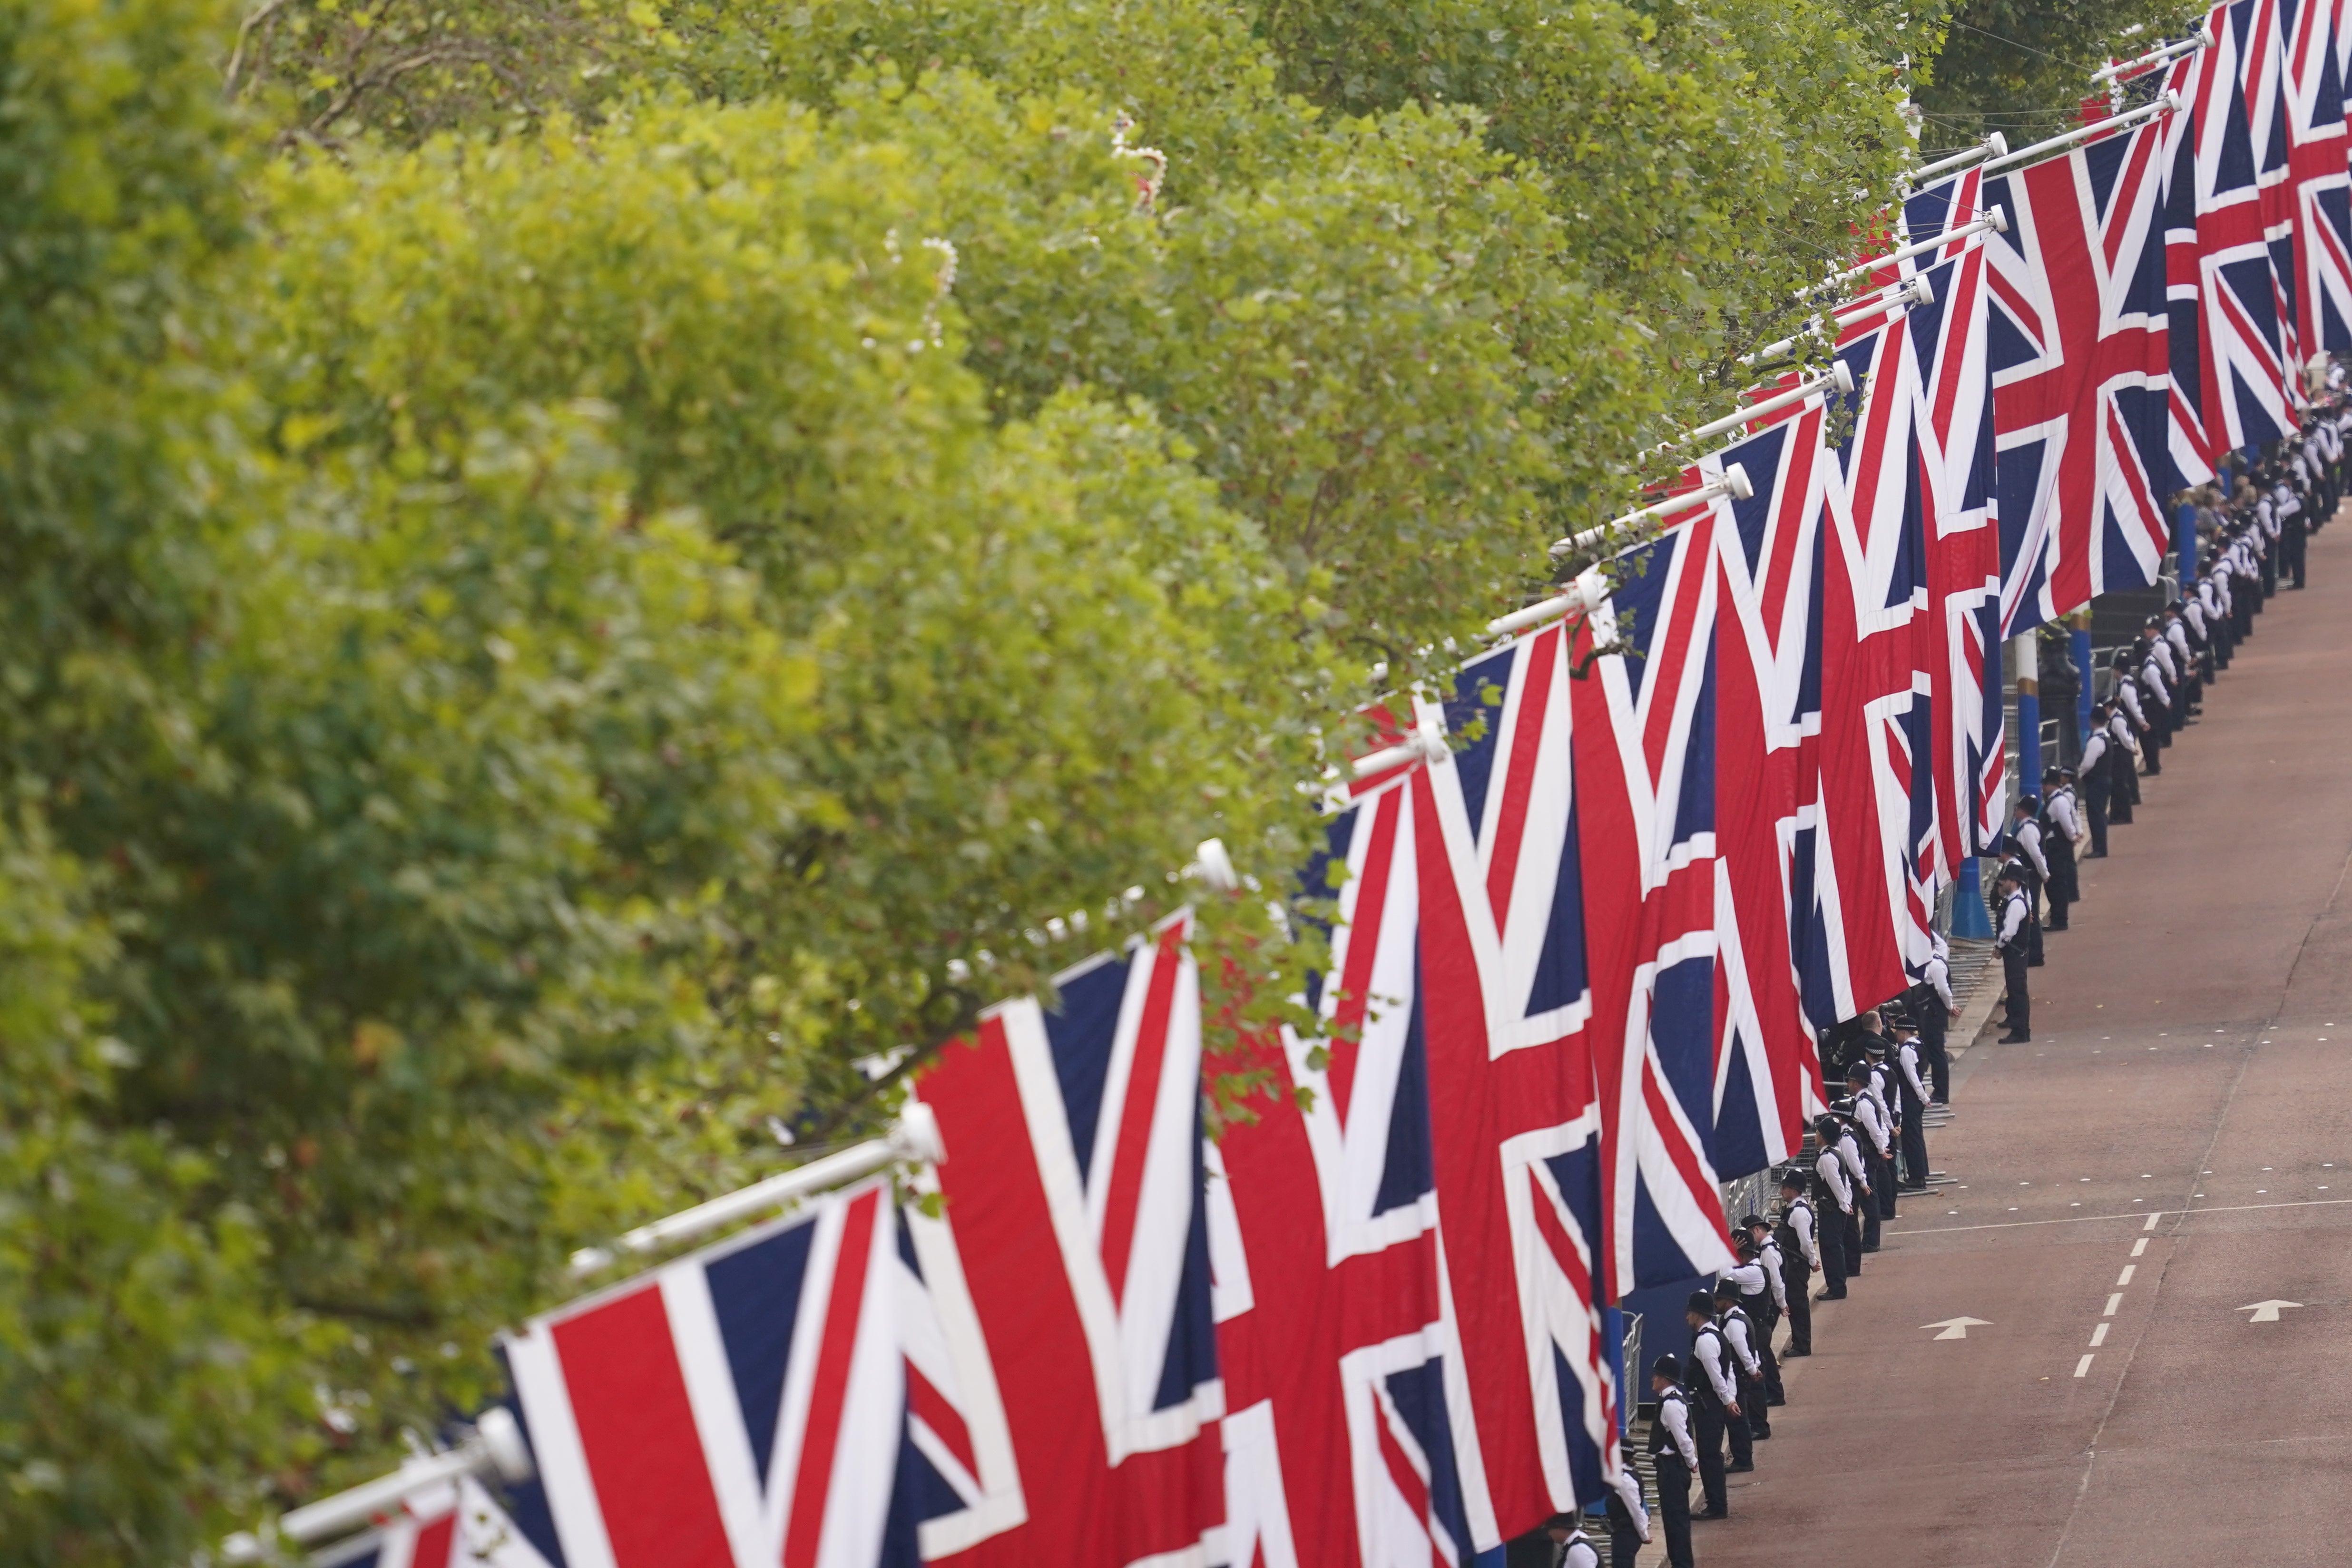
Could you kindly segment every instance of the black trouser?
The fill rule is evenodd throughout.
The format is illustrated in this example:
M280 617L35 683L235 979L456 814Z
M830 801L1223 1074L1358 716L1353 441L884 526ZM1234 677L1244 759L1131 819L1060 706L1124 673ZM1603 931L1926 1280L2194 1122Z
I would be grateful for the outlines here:
M1929 1171L1924 1130L1924 1108L1910 1090L1906 1079L1902 1096L1901 1152L1904 1163L1904 1174L1907 1184L1916 1187L1924 1186Z
M1746 1379L1737 1368L1736 1352L1731 1352L1727 1341L1726 1348L1727 1357L1734 1363L1733 1381L1739 1392L1740 1414L1735 1416L1725 1411L1721 1415L1729 1448L1729 1458L1732 1465L1746 1467L1753 1465L1753 1432L1748 1406Z
M1946 1038L1948 1020L1941 996L1930 994L1919 1011L1921 1058L1929 1071L1931 1091L1937 1103L1948 1102L1950 1066Z
M2300 538L2289 538L2284 543L2284 568L2292 576L2294 586L2299 589L2305 587L2306 562L2305 541Z
M1655 1482L1658 1504L1658 1520L1670 1568L1695 1568L1691 1542L1690 1472L1678 1453L1671 1448L1655 1456Z
M1844 1249L1844 1218L1834 1206L1833 1201L1824 1198L1817 1204L1817 1247L1820 1252L1826 1295L1832 1300L1845 1297L1850 1260Z
M2084 783L2084 795L2091 849L2095 855L2104 856L2107 851L2106 837L2110 786L2102 763Z
M2010 1033L2030 1037L2030 1000L2027 973L2028 965L2025 952L2002 949L2001 956L2006 991L2007 1023Z
M1848 1278L1858 1276L1863 1269L1862 1256L1865 1250L1874 1249L1880 1223L1874 1205L1870 1197L1857 1191L1854 1194L1854 1208L1843 1216Z
M1769 1437L1770 1434L1767 1394L1762 1376L1762 1359L1769 1354L1768 1348L1760 1352L1758 1373L1751 1377L1743 1372L1739 1379L1742 1416L1750 1441L1752 1457L1752 1440ZM1737 1419L1733 1424L1736 1428L1743 1423Z
M1633 1518L1620 1496L1612 1489L1606 1498L1605 1508L1609 1529L1611 1568L1634 1568L1641 1542L1641 1536ZM1685 1495L1685 1512L1688 1509Z
M1762 1392L1766 1405L1785 1403L1785 1394L1778 1358L1772 1347L1779 1320L1778 1309L1768 1307L1762 1317L1758 1321L1760 1342L1759 1352L1762 1371Z
M1873 1151L1869 1162L1877 1209L1881 1219L1892 1219L1897 1217L1895 1173L1892 1158Z
M2046 887L2049 905L2049 916L2044 929L2062 931L2068 928L2067 910L2071 902L2071 867L2062 868L2053 864L2052 876Z
M1689 1405L1693 1439L1698 1455L1698 1476L1706 1511L1723 1511L1728 1509L1724 1449L1728 1414L1716 1402L1711 1389L1704 1395L1695 1393ZM1696 1366L1694 1388L1707 1378L1704 1368Z
M1788 1319L1791 1327L1790 1353L1806 1354L1811 1351L1810 1287L1811 1268L1802 1258L1784 1257L1782 1267L1782 1285L1789 1302Z

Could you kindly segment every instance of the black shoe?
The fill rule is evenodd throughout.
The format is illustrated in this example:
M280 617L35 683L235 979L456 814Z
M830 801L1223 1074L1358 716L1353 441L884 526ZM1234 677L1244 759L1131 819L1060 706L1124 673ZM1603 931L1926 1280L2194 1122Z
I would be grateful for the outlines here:
M1769 1441L1772 1435L1769 1428L1760 1430L1752 1429L1750 1434L1752 1442Z
M1922 1194L1929 1190L1925 1183L1917 1184L1904 1183L1897 1187L1900 1192L1911 1194Z
M1749 1473L1755 1471L1756 1466L1751 1461L1747 1463L1738 1463L1727 1465L1726 1469L1727 1474L1736 1474Z
M2031 1043L2031 1034L2011 1032L2000 1037L1996 1043L2008 1044Z
M1768 1398L1767 1403L1768 1407L1778 1407L1784 1406L1787 1403L1785 1395L1774 1395Z
M1809 1347L1802 1348L1792 1346L1780 1353L1780 1359L1783 1361L1788 1359L1808 1357L1811 1352Z
M1727 1509L1708 1509L1690 1515L1691 1521L1695 1522L1724 1520L1727 1518Z
M1873 1254L1881 1249L1881 1244L1871 1244L1865 1243L1862 1249L1864 1254Z
M2027 968L2046 966L2046 958L2037 957L2028 960Z
M1832 1292L1824 1292L1820 1300L1826 1301L1831 1300L1842 1300L1847 1299L1849 1292L1843 1289Z

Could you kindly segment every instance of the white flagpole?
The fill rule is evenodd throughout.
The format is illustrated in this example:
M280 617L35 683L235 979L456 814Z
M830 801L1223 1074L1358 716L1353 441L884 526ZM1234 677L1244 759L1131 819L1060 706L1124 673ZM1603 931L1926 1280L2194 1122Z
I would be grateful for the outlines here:
M2128 128L2185 107L2177 96L2168 91L2149 103L2062 134L1994 160L1982 166L1986 174L2032 162L2081 142Z

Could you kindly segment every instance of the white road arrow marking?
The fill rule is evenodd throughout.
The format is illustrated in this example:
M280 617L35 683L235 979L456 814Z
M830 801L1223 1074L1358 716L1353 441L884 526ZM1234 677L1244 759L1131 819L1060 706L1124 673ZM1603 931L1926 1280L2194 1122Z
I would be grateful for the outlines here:
M2305 1304L2286 1300L2272 1300L2241 1308L2236 1310L2251 1310L2253 1314L2249 1322L2278 1321L2282 1309L2301 1309Z
M1938 1329L1942 1331L1935 1336L1937 1341L1966 1340L1968 1328L1974 1326L1992 1326L1989 1321L1963 1316L1919 1326L1924 1329Z

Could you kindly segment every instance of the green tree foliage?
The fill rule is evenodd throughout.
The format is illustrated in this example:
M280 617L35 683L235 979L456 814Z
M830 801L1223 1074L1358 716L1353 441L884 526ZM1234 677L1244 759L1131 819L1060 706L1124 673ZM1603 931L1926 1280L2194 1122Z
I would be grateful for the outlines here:
M2015 149L2078 125L2084 99L2104 97L2090 79L2112 54L2124 58L2147 49L2158 37L2185 36L2201 23L2209 7L2181 5L2175 0L1969 0L1952 11L1948 39L1936 62L1933 79L1916 94L1927 128L1928 145L1955 148L1999 131Z
M1206 905L1202 942L1234 1006L1267 1016L1318 953L1313 923L1268 906L1314 834L1318 782L1382 690L1439 678L1486 621L1552 575L1544 549L1665 471L1636 448L1730 402L1741 350L1789 325L1794 289L1853 253L1909 148L1896 106L1936 17L1874 3L1539 6L1529 0L1116 5L678 0L666 7L265 0L234 18L194 0L0 0L0 1538L35 1563L158 1563L396 1458L400 1434L484 1396L490 1331L562 1298L570 1249L773 1169L799 1148L877 1125L887 1085L998 998L1174 908L1197 841L1222 837L1255 889Z

